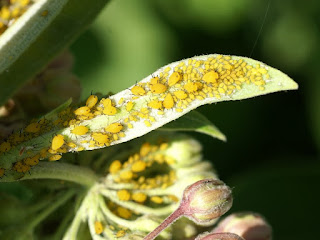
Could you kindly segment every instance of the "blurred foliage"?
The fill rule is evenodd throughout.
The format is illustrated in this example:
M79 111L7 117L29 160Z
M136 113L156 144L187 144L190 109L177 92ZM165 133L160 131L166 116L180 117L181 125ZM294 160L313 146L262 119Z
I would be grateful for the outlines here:
M314 188L320 173L312 170L319 167L318 161L320 145L320 83L317 70L320 63L318 43L320 39L319 24L320 2L315 0L306 1L290 0L277 1L273 0L178 0L174 1L166 0L149 1L145 0L112 0L95 22L72 46L76 61L75 70L82 82L83 87L82 98L86 97L92 92L116 92L126 88L145 77L164 64L191 56L212 53L219 53L246 56L262 61L285 72L301 85L297 92L279 93L261 98L238 102L228 102L215 105L201 107L199 110L218 126L228 137L228 143L220 142L199 134L193 134L204 143L205 157L213 161L222 179L230 182L235 188L235 210L251 210L260 212L265 215L274 228L275 239L302 239L301 229L308 229L309 238L317 232L315 223L317 214L312 214L315 202Z

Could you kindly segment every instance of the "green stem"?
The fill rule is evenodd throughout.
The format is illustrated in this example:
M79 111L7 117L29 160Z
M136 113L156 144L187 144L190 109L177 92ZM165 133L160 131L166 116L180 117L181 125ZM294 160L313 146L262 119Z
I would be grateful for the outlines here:
M41 222L46 218L59 207L65 203L68 200L75 194L75 190L70 190L65 193L59 195L55 200L56 201L52 201L52 204L48 205L39 215L33 218L32 219L27 225L27 229L32 229L34 228Z
M60 222L59 226L54 234L53 238L51 239L56 240L60 240L62 239L64 234L68 228L69 224L71 223L73 218L75 214L75 212L73 208L72 208L68 210L68 211L61 222Z
M85 186L90 187L96 182L98 181L98 176L90 169L83 167L65 163L55 162L41 162L29 171L29 174L25 174L20 180L35 179L56 179L69 181L77 183Z
M46 195L45 199L43 199L39 201L35 204L29 205L31 206L26 207L25 212L29 215L31 216L35 214L45 208L50 204L52 198L50 196L49 199Z

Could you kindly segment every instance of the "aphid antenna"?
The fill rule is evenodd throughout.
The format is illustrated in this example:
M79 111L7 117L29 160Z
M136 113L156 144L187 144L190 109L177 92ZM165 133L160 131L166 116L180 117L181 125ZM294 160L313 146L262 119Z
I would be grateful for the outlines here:
M30 146L30 149L34 148L32 149L42 149L43 148L42 145L43 147L42 143L36 143L38 144L34 144L33 146ZM27 150L29 150L28 148ZM31 147L32 147L32 148L31 148Z

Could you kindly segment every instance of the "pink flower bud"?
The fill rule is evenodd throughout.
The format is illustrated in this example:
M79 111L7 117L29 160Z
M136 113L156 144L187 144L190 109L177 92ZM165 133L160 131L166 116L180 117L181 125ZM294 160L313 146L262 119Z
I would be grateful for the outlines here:
M189 186L184 190L182 199L179 207L169 216L153 231L146 236L143 240L152 240L156 238L158 234L178 219L183 216L188 217L196 223L200 225L208 225L213 223L216 220L214 219L219 217L229 210L232 204L232 198L231 189L221 181L216 179L205 179L197 182ZM226 240L234 240L231 238L226 238Z
M217 227L213 231L214 233L223 232L230 232L235 233L247 240L272 240L272 231L271 227L259 214L253 213L236 213L238 214L233 214L229 216L219 223Z
M195 240L244 240L243 238L233 233L207 233L209 232L202 234L198 236Z
M232 204L232 198L231 189L221 181L216 179L204 179L206 180L201 180L187 187L184 192L182 200L180 206L183 210L184 215L194 221L198 224L203 225L208 225L214 222L215 219L221 216L231 208Z

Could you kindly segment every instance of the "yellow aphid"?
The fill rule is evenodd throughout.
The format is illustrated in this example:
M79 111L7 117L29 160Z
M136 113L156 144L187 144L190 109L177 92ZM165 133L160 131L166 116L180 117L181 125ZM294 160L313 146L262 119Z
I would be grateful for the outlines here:
M166 196L172 201L175 202L179 202L179 198L174 195L170 195Z
M39 162L40 155L35 155L35 156L24 159L24 163L28 165L33 166L37 165Z
M199 82L194 83L197 85L197 90L201 90L203 88L203 84Z
M99 133L94 133L93 132L92 137L98 144L103 144L101 145L108 143L109 143L109 139L107 134Z
M19 3L23 6L25 6L29 4L30 2L30 0L20 0ZM15 2L13 1L12 1L10 2Z
M219 77L218 73L214 71L210 71L208 72L203 76L202 80L208 83L216 83Z
M53 138L51 146L51 149L54 150L54 151L58 149L63 145L65 141L64 140L64 136L60 134L58 135L57 135Z
M182 100L187 98L188 95L182 90L177 90L179 91L175 91L174 94L177 98Z
M45 158L47 155L47 149L45 148L43 149L41 149L40 152L40 156L41 158Z
M119 123L113 123L111 124L105 128L106 131L112 133L116 133L120 132L123 128L123 126Z
M131 91L134 95L141 96L145 95L146 92L145 91L141 86L134 86L131 90Z
M90 108L86 106L81 107L79 108L74 111L74 114L78 116L85 116L89 114L90 112Z
M132 171L126 170L128 171L122 171L120 174L120 178L123 180L131 180L133 176L133 175Z
M152 84L153 85L158 83L160 79L158 78L160 77L153 77L152 79L151 77L150 84Z
M95 233L99 235L100 234L103 232L104 228L104 227L100 221L95 221L94 227L95 229Z
M181 74L177 72L173 72L170 76L168 81L168 85L171 86L172 86L179 82L182 78Z
M118 103L120 106L124 101L125 99L124 98L120 98L120 101L119 99Z
M78 146L76 144L72 142L68 142L67 145L67 146L71 148L75 148Z
M49 161L56 161L60 159L61 159L62 156L60 155L54 155L49 157Z
M11 15L9 8L5 6L3 6L0 10L1 10L0 13L0 18L4 19L5 20L9 20Z
M87 100L86 102L86 106L89 108L93 108L95 106L98 101L98 97L95 95L90 95Z
M174 101L172 96L169 92L169 95L168 93L164 99L163 104L164 108L169 109L173 108L174 104Z
M18 132L15 133L10 136L9 137L10 140L14 145L23 141L24 141L24 137L25 139L24 135ZM1 153L1 149L0 151Z
M154 100L153 100L148 103L148 107L155 109L161 109L162 107L162 101Z
M121 218L128 219L132 216L132 212L129 210L125 208L119 206L117 209L117 213Z
M111 106L104 108L103 112L106 116L107 115L111 116L116 114L117 113L117 109L115 107Z
M20 162L16 162L13 166L12 169L18 172L22 172L24 173L30 170L31 167L30 166L23 163L23 161L18 161Z
M131 111L133 109L134 105L134 103L130 101L130 102L127 103L126 108L127 111Z
M59 153L66 153L67 152L67 148L65 147L61 148L56 151Z
M190 93L193 92L197 91L198 89L198 85L196 83L190 82L186 84L185 83L184 88L185 90Z
M166 150L168 148L169 144L165 142L166 143L163 143L161 144L159 149L162 151Z
M141 172L145 170L146 168L146 163L144 161L140 160L135 162L132 164L131 170L134 172Z
M153 202L159 204L163 203L163 199L161 197L157 196L153 196L149 199Z
M0 144L0 153L9 151L11 148L11 144L8 142L4 142Z
M163 84L159 83L155 84L154 84L150 86L150 88L151 92L156 94L160 94L166 91L167 90L167 86Z
M141 113L146 114L150 113L149 112L149 109L147 108L141 108L140 112L141 110Z
M40 124L35 122L36 123L32 123L28 125L25 129L26 132L31 133L36 133L40 131L41 126Z
M121 190L120 189L117 193L117 197L118 195L119 200L124 201L129 201L131 196L130 192L128 190L124 189Z
M149 116L149 120L152 122L156 122L156 120L153 116Z
M0 178L4 176L5 169L4 168L0 168Z
M44 10L41 14L41 16L45 17L46 16L47 16L49 12L47 11L49 10Z
M140 149L140 154L143 158L144 157L151 151L151 147L150 143L147 142L143 144Z
M132 196L132 200L136 201L134 202L142 203L146 201L147 197L147 195L143 193L139 192L135 192L137 193L133 193Z
M108 99L102 98L104 99L101 99L100 103L104 105L105 108L112 106L113 106L111 99L107 98Z
M75 128L71 130L72 133L76 135L82 135L86 134L89 130L88 127L81 125L80 126L76 126Z
M125 230L119 230L116 235L117 238L123 237L126 233Z
M144 122L145 126L150 127L151 127L151 123L149 121L145 120Z
M109 168L109 172L112 174L116 173L117 172L121 169L122 165L120 161L118 160L116 160L112 162Z
M118 141L119 140L119 136L117 134L113 134L112 136L114 141Z

